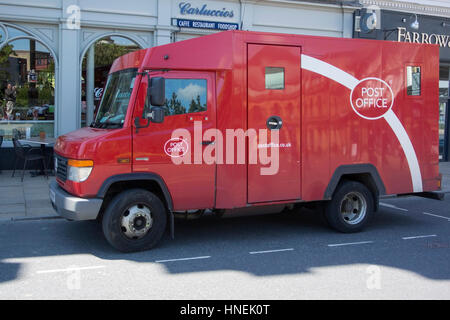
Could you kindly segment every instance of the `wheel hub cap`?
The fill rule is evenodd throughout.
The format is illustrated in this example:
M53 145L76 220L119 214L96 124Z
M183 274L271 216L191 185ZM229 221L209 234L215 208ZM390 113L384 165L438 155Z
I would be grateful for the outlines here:
M341 214L345 222L352 225L360 223L364 218L366 214L367 210L367 203L363 195L357 192L351 192L344 196L340 206Z
M152 228L153 220L151 216L151 212L149 208L143 205L138 204L133 206L126 210L122 216L121 223L121 229L125 236L131 239L137 239L141 238Z

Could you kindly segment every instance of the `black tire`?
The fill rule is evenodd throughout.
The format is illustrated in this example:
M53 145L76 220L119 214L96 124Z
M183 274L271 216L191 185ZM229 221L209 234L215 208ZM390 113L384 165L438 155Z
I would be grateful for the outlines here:
M114 197L108 205L104 213L102 220L102 227L104 235L108 242L116 249L123 252L133 252L147 250L152 248L159 242L163 235L166 227L167 220L167 216L165 207L159 198L155 194L143 189L131 189L122 192ZM122 224L124 217L130 215L130 209L140 207L150 210L151 222L151 226L145 234L140 237L131 238L125 234Z
M222 219L224 215L225 211L224 209L217 209L213 211L214 215L215 218L218 219Z
M374 211L374 197L371 191L363 184L355 181L343 181L339 185L332 198L333 199L326 204L324 215L328 225L339 232L348 233L359 232L365 227L372 216Z

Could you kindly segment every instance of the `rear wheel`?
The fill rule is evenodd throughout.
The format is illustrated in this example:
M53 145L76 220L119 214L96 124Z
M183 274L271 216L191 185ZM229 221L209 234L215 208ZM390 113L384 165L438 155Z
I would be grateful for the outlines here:
M166 211L164 206L160 199L154 194L144 189L130 189L115 196L111 201L105 211L102 220L103 233L108 242L115 248L123 252L132 252L146 250L150 249L156 245L162 237L165 230L167 219Z
M374 197L370 190L364 185L358 182L352 181L345 181L341 183L333 196L332 200L326 205L325 212L325 216L326 220L331 227L341 232L348 233L361 231L370 219L374 211Z

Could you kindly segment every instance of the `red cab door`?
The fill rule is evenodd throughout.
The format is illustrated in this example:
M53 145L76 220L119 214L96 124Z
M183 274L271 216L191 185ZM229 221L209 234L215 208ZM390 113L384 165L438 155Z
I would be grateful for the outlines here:
M251 203L300 199L300 110L301 81L300 67L301 47L254 44L248 44L248 129L256 131L256 136L249 135L248 194L248 202ZM257 162L249 160L257 154ZM264 160L261 155L267 152L267 156ZM274 138L278 134L278 143Z
M155 173L161 177L167 186L173 201L175 211L206 208L213 208L215 199L215 163L208 163L203 161L202 154L210 141L203 141L203 133L207 130L216 127L215 92L214 74L206 72L171 71L167 72L151 73L149 77L164 77L166 101L165 110L165 117L162 123L151 123L145 128L133 129L133 172ZM150 104L147 100L147 77L143 76L140 84L133 116L142 118L145 109L146 114L150 109ZM172 134L177 129L184 133L180 139L174 139ZM189 157L189 161L178 164L179 156ZM147 120L141 119L141 125L145 125Z

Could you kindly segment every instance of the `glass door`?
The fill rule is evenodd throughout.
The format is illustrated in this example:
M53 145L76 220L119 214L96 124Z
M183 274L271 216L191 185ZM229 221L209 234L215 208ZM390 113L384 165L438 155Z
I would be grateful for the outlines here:
M445 123L447 106L448 102L446 101L441 101L440 99L439 106L440 113L439 120L439 159L441 160L445 160L444 152L445 132Z
M449 97L449 78L450 66L446 65L441 65L439 75L440 73L439 82L439 108L440 112L439 121L439 157L440 161L449 161L448 152L448 148L446 147L448 144L448 126L447 121L448 117Z

